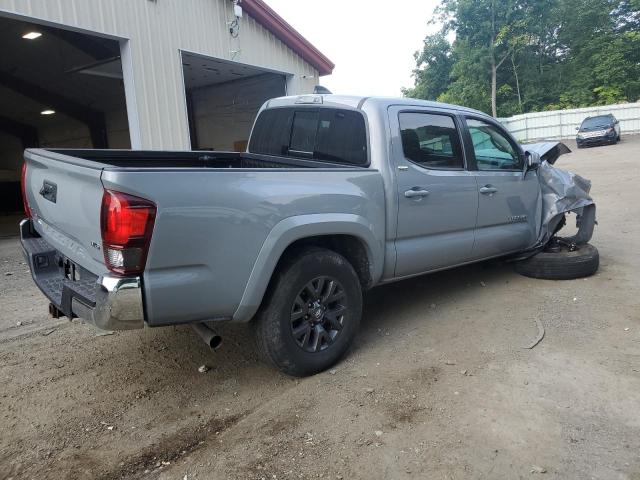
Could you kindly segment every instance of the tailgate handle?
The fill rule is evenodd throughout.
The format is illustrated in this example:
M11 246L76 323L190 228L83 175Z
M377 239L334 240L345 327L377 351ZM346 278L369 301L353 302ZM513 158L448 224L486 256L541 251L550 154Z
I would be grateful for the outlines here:
M55 183L44 180L43 185L39 192L41 196L47 200L51 201L53 203L57 203L57 186Z

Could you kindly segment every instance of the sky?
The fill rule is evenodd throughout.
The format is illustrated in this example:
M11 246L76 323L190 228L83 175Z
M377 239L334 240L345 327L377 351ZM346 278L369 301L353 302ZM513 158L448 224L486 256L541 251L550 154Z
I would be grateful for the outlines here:
M402 1L374 0L324 0L320 1L298 0L265 0L271 7L336 65L332 76L321 77L320 84L337 94L400 96L402 87L413 87L412 71L415 67L414 51L421 50L423 40L427 34L433 33L438 27L426 24L432 18L434 8L439 4L439 0L406 0Z

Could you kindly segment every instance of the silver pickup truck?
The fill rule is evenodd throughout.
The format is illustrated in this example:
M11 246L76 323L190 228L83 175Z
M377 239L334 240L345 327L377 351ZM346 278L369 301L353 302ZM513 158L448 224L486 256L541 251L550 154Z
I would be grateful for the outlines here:
M357 331L362 309L362 292L377 285L496 257L512 257L521 273L544 278L570 278L594 273L598 266L597 250L588 244L595 220L595 206L588 194L590 182L549 165L568 148L555 142L522 148L496 120L480 112L456 106L414 100L312 95L269 100L257 117L246 153L27 149L22 183L27 217L21 224L22 244L36 284L50 300L53 316L80 317L103 329L119 330L189 323L214 348L221 340L211 327L216 321L254 322L258 348L268 360L290 375L307 375L326 369L344 355ZM569 211L577 213L579 231L565 240L556 235Z

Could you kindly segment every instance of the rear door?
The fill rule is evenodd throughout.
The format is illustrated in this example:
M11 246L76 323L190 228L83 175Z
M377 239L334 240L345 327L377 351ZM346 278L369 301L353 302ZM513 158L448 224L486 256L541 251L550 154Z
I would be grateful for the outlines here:
M477 187L474 176L466 171L459 126L455 116L444 110L423 108L391 107L389 111L392 142L392 160L397 180L398 215L396 241L397 260L395 276L400 277L434 270L467 262L471 258L478 205Z
M477 224L473 252L473 259L482 259L527 249L535 243L540 225L541 192L536 172L530 171L523 175L524 161L524 154L521 148L497 122L484 118L472 116L466 116L462 119L466 127L465 134L471 169L476 180L479 200Z
M102 164L68 156L49 151L36 149L26 151L25 158L27 167L26 192L29 205L32 212L34 226L38 232L47 242L64 256L96 274L106 273L101 244L100 215L103 192L103 186L101 182Z

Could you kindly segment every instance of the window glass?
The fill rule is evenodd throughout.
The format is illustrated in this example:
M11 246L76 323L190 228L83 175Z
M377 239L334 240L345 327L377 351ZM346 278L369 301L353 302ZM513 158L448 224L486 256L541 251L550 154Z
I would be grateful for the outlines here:
M600 116L588 118L584 120L582 124L582 128L596 128L601 127L603 128L609 126L612 122L611 116L608 115L604 116Z
M249 151L267 155L285 155L289 148L291 129L294 111L291 109L272 109L270 110L264 110L258 117L250 139Z
M366 131L363 117L358 112L330 109L322 109L320 113L320 122L318 132L317 143L314 158L327 161L363 165L367 163Z
M258 117L250 140L249 151L253 153L305 158L329 162L358 165L367 165L367 144L365 123L362 114L353 111L329 108L320 108L306 109L298 107L294 108L281 108L263 111Z
M520 156L514 147L507 138L498 128L493 125L483 121L472 119L467 119L466 122L471 136L475 154L477 166L478 170L521 170L523 166Z
M428 168L451 169L462 169L464 166L459 137L452 117L438 114L405 112L399 114L399 118L403 150L405 157L410 160Z
M318 111L296 111L294 117L289 150L289 154L302 154L312 156L315 148L319 115Z

